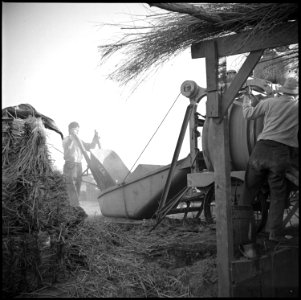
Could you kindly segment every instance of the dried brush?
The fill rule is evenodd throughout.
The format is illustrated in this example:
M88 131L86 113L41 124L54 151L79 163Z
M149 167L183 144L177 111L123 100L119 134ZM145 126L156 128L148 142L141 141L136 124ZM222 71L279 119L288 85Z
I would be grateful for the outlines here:
M219 18L218 22L213 23L203 18L180 13L172 12L151 15L144 18L135 20L136 26L126 25L122 25L122 34L120 40L106 45L100 45L98 48L100 52L101 62L104 63L117 53L123 57L120 61L109 74L108 78L116 81L122 85L125 85L135 80L135 88L148 77L155 72L165 63L195 43L229 34L237 33L247 30L252 30L252 35L256 35L257 32L264 32L268 37L270 32L274 27L288 22L289 21L297 21L298 3L201 3L203 4L194 3L195 9L201 6L203 14L209 17ZM297 61L296 56L298 49L287 55L295 62Z

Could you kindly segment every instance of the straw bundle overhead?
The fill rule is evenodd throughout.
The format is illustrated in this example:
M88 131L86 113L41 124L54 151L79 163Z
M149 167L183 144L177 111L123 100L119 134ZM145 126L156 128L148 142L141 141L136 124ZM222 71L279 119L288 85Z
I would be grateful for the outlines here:
M195 3L191 4L179 3L150 3L150 5L174 11L160 14L154 14L142 19L135 20L137 26L125 25L121 28L124 32L120 40L106 45L100 45L99 50L101 54L101 61L104 62L116 53L122 53L127 58L120 62L117 66L107 77L122 84L126 84L134 79L139 83L149 75L151 70L156 70L165 62L174 56L191 46L191 44L218 37L241 32L245 30L252 30L253 36L258 32L264 32L268 36L270 31L276 26L293 21L297 22L297 18L298 8L297 3ZM298 50L297 48L287 53L287 58L296 62L298 59ZM299 68L295 64L293 68Z
M68 236L85 217L85 212L80 208L70 207L63 176L58 172L53 170L46 143L46 132L41 118L29 117L25 119L2 117L2 256L3 264L2 268L3 280L2 291L4 296L10 297L15 296L22 292L32 291L46 284L54 281L67 269L66 258L70 253L69 249Z
M269 81L275 84L283 85L287 77L299 77L298 60L298 53L296 53L297 47L296 45L290 49L286 48L287 49L267 49L262 57L260 61L256 66L253 73L255 77L264 79Z

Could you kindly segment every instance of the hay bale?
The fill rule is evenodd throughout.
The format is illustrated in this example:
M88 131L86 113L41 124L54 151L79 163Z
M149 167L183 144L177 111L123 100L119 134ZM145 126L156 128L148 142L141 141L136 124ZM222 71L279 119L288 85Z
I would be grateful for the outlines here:
M54 170L52 164L46 143L46 132L41 118L30 117L26 119L13 118L9 119L2 119L3 126L2 149L2 258L4 262L2 273L4 280L2 288L4 295L11 297L25 292L29 292L47 284L51 284L64 274L67 267L64 257L68 255L65 250L68 243L68 238L87 216L80 206L76 208L70 206L67 193L65 180L62 174Z

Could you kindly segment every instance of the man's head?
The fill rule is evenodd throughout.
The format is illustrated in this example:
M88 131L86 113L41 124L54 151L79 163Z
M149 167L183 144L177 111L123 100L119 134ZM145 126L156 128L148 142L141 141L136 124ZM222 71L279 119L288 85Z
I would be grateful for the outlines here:
M79 123L75 122L71 122L68 126L69 133L71 134L75 132L77 134L78 134L79 128Z
M237 71L233 69L231 69L227 71L226 74L229 75L236 75L237 73Z
M227 76L227 82L231 82L233 80L237 73L235 70L231 69L232 70L228 70L226 74Z
M282 87L279 88L279 91L285 94L294 95L298 95L298 83L297 79L293 77L288 77Z

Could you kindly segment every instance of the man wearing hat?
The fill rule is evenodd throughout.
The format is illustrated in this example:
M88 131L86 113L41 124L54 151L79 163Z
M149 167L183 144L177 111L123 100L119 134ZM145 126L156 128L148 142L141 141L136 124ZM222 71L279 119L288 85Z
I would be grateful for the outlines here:
M83 155L79 146L75 138L78 134L79 130L79 124L76 122L71 122L68 127L69 135L63 140L64 158L65 162L63 170L66 180L67 186L67 190L70 203L73 206L79 206L79 200L80 190L82 178L82 162ZM91 143L81 142L87 151L94 148L99 141L98 133L95 130L95 134Z
M229 70L226 72L227 77L226 81L228 82L226 83L231 83L236 75L237 73L237 71L233 69Z
M286 170L290 164L291 154L298 150L298 130L299 126L298 121L298 81L294 78L287 78L283 86L278 91L278 96L271 98L263 99L254 107L251 106L251 99L248 93L244 95L242 112L245 119L255 119L263 116L264 120L263 129L259 136L249 159L245 179L245 186L243 196L244 204L250 204L258 193L263 183L267 180L270 192L270 205L266 230L269 234L269 240L276 242L281 242L285 240L282 230L283 228L283 218L286 200L288 196L288 183L285 177Z

